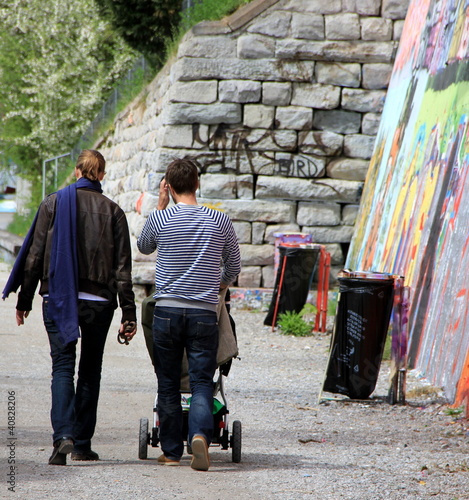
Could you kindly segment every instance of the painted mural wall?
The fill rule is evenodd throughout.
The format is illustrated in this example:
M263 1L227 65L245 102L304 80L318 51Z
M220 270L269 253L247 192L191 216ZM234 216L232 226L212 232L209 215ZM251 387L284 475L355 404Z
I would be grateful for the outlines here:
M357 223L346 266L355 270L390 272L404 275L411 289L409 367L415 368L433 384L444 387L446 395L455 405L469 400L469 104L469 0L411 0L366 181Z

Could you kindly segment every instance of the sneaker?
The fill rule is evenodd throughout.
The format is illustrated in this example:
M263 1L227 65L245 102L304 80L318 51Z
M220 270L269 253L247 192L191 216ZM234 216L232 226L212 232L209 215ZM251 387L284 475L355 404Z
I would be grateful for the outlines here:
M50 458L48 463L51 465L66 465L66 455L73 450L73 442L71 438L63 437L55 442L53 452Z
M99 455L95 452L91 450L86 451L82 451L74 450L71 455L71 459L77 461L99 461Z
M158 464L163 465L172 466L176 466L180 464L180 461L178 460L171 459L162 454L157 460Z
M196 470L205 471L209 470L210 464L210 460L208 451L208 447L206 439L200 435L195 435L192 440L191 445L193 456L191 463L191 467Z

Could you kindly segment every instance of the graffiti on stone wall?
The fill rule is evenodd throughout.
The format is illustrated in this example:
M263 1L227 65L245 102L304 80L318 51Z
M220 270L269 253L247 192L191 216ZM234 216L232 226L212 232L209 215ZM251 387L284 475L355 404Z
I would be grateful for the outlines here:
M199 153L195 153L194 158L204 165L204 171L213 170L213 165L219 165L219 172L228 171L238 173L248 173L264 175L275 175L288 177L311 178L323 177L325 172L325 158L297 152L298 147L296 131L265 129L254 129L245 126L239 127L232 127L222 124L213 128L207 138L203 140L199 124L193 124L192 129L193 143L205 149Z
M300 154L293 154L291 155L277 158L275 163L274 174L277 175L291 177L309 178L316 177L322 177L324 173L324 162L314 157Z

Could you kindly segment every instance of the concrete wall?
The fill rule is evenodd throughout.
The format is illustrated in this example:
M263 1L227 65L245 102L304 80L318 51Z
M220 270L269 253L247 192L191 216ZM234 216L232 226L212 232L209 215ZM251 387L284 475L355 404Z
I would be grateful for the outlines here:
M113 130L97 145L108 161L104 192L117 201L127 214L134 243L149 212L156 206L158 185L167 165L174 158L188 155L200 161L202 171L199 201L224 211L233 219L241 247L243 269L238 281L239 287L271 287L274 281L274 232L311 232L315 243L326 244L332 255L332 275L343 267L378 126L407 7L409 0L256 0L220 22L204 22L194 27L183 39L177 54L162 70L141 96L116 118ZM134 279L137 284L153 283L154 257L141 256L135 247Z

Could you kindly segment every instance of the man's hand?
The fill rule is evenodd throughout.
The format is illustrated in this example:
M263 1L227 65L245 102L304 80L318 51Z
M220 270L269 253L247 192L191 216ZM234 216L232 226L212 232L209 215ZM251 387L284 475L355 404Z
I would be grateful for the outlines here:
M164 210L168 205L170 200L169 187L167 183L166 182L165 178L163 178L160 183L159 188L159 196L157 210Z
M24 319L28 317L30 311L24 311L16 310L16 317L17 325L20 326L24 324Z
M135 335L137 331L137 327L136 322L127 322L126 320L126 322L120 325L119 332L120 336L123 336L129 343ZM129 331L128 327L129 323L134 323L134 329Z

